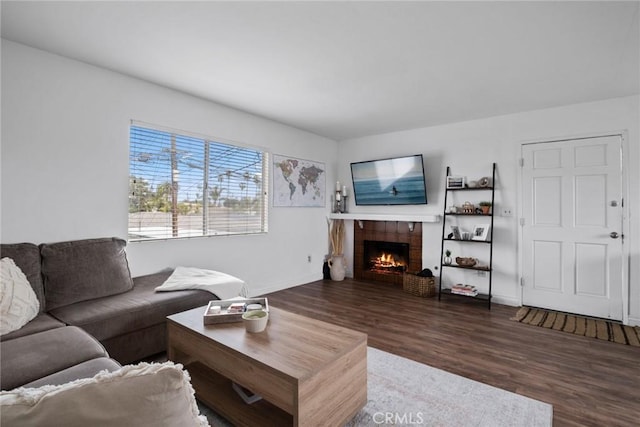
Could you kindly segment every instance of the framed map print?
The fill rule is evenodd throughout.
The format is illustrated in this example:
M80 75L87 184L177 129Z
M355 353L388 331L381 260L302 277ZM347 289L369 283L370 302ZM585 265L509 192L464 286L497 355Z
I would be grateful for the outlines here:
M326 182L326 172L324 163L300 159L278 155L273 155L273 207L325 207Z

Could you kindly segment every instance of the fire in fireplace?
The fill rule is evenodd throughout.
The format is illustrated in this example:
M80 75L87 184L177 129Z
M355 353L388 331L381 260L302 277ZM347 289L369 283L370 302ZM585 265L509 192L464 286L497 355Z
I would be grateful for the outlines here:
M374 241L364 240L364 265L368 266L368 270L380 274L402 274L407 268L409 257L409 243L400 243L380 241Z

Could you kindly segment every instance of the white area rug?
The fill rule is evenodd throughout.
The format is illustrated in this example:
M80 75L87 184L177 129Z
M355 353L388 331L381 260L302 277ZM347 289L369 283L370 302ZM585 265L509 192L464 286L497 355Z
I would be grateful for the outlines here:
M356 417L347 424L348 427L357 427L385 425L408 426L475 426L498 427L552 426L552 409L551 405L456 375L404 358L369 347L368 352L368 402ZM201 411L209 420L212 427L231 425L219 417L209 409L200 404Z

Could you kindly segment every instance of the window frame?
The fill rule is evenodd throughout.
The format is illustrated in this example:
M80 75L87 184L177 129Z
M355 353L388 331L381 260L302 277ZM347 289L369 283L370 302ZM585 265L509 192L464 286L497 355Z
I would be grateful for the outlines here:
M269 228L271 153L266 148L223 138L214 137L201 134L135 120L131 120L129 128L129 175L127 227L128 242L156 241L182 239L205 238L221 236L238 236L262 234L267 234ZM139 209L132 212L132 201L135 197L133 185L139 184L133 179L142 178L134 175L139 169L134 168L134 128L140 128L147 131L171 135L172 143L178 138L196 139L202 143L203 160L202 175L198 181L202 186L202 198L195 198L196 204L200 202L201 211L198 215L201 223L201 234L195 235L180 235L180 212L176 211L174 201L171 212L171 224L168 228L166 235L143 235L142 229L131 228L132 214L140 214L159 211L147 211ZM220 221L220 217L210 215L210 209L217 207L209 204L211 200L210 191L216 186L211 184L213 179L211 175L211 148L213 144L218 148L222 146L240 150L254 151L260 156L261 168L260 188L254 179L256 193L253 202L259 201L259 207L257 227L249 227L248 220L244 225L250 229L240 231L211 231L211 222ZM173 187L176 164L173 155L164 172L171 176L171 192L179 192L178 187ZM228 228L243 225L239 222L231 221L228 216L227 220L222 219L222 224ZM146 183L151 189L155 184L157 190L161 180ZM158 150L167 150L166 144L158 145ZM170 147L168 152L175 154L176 145L172 144L173 151ZM251 180L244 173L247 185ZM231 179L229 174L227 186L228 191ZM228 197L220 200L230 201L235 200ZM249 205L249 197L244 202ZM253 208L248 207L248 215ZM219 199L214 199L215 204ZM228 206L222 206L229 210ZM179 185L179 178L176 185ZM192 178L191 183L195 182Z

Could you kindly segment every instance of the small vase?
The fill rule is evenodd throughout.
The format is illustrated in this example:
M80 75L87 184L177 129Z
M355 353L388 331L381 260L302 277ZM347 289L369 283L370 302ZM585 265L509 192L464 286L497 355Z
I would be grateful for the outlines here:
M446 265L450 265L452 262L452 258L447 256L445 256L443 260L443 263Z
M336 281L340 281L344 280L346 272L345 261L343 255L333 255L328 262L330 269L330 275L332 280Z

